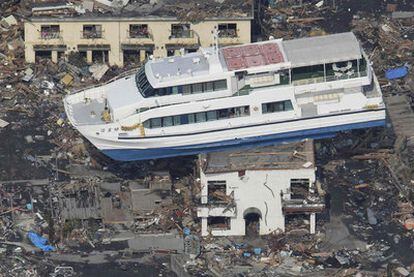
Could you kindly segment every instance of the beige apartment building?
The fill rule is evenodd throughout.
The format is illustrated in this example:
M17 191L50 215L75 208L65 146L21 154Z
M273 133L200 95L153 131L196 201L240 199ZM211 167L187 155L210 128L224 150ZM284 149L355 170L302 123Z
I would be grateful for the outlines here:
M233 16L219 17L208 17L198 23L183 22L174 17L151 16L153 15L135 17L119 15L115 17L90 14L86 15L69 17L33 16L25 24L25 57L27 62L34 63L39 58L49 58L55 62L65 57L71 52L78 52L85 58L88 63L103 62L113 65L123 66L129 63L137 63L144 60L151 55L155 58L177 55L196 51L201 47L211 47L214 43L213 33L218 30L218 41L220 46L247 43L251 42L251 24L253 10Z

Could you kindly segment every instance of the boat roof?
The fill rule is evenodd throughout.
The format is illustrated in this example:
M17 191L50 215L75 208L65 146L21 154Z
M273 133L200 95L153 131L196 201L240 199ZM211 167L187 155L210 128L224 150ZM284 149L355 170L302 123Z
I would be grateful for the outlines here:
M288 59L291 63L292 67L312 65L326 63L353 60L362 58L362 53L360 45L355 35L351 32L341 33L323 36L305 38L283 41L283 47Z
M209 74L209 62L205 56L201 54L197 53L187 55L183 56L178 56L162 59L151 63L151 68L154 75L157 79L178 77L183 75L194 76L205 74Z
M306 66L335 62L353 60L362 58L362 50L356 36L351 32L323 36L304 38L285 41L281 39L275 39L267 41L247 44L239 46L231 46L220 48L217 52L212 48L202 49L201 52L149 61L149 68L146 72L152 85L156 87L162 83L170 81L182 82L188 83L188 78L194 77L199 80L203 77L213 79L217 76L223 79L223 73L248 70L257 72L282 68Z
M244 69L272 64L277 64L281 63L285 61L284 53L281 47L277 41L270 42L258 44L251 44L240 46L227 47L220 50L221 59L226 67L229 71Z

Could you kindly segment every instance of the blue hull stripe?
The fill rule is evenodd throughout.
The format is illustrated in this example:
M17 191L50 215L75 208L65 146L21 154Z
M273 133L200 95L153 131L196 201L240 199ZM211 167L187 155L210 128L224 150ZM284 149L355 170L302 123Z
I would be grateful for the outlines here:
M112 149L102 150L103 153L115 160L122 161L126 161L145 160L178 156L192 155L209 152L226 150L244 147L253 147L280 144L283 143L297 141L307 138L317 139L330 137L334 136L337 132L365 128L384 126L385 124L385 120L377 120L368 122L348 124L331 127L327 127L296 131L263 136L259 136L221 141L219 142L191 145L163 148L141 149Z

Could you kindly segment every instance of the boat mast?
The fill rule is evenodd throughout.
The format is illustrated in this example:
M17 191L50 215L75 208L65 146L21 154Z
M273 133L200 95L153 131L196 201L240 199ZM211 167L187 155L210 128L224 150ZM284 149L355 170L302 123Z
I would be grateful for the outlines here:
M220 31L216 28L214 28L213 33L213 37L214 53L217 54L218 54L219 46L219 42L218 35Z

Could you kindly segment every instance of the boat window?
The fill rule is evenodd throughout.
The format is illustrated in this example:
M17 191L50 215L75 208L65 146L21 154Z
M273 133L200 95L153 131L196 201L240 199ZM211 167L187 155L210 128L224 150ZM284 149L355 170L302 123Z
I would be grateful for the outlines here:
M171 93L174 94L178 94L179 92L179 87L175 86L173 87L171 87Z
M196 122L205 122L206 120L206 113L204 112L200 112L202 113L196 113Z
M182 90L184 95L191 94L191 85L184 85L183 87L182 85Z
M226 80L217 80L219 81L214 81L214 91L220 90L224 90L227 89L227 84Z
M161 118L154 118L152 119L151 120L151 128L157 128L162 126L161 122Z
M205 82L207 83L203 83L203 92L210 92L214 90L213 82Z
M189 122L189 115L180 115L180 123L183 124L188 124Z
M228 118L230 113L230 111L229 113L230 109L222 109L218 111L218 119Z
M262 104L262 113L272 113L276 112L289 111L294 109L290 100L284 100L286 101L282 101L266 103Z
M181 117L179 116L174 116L174 125L180 125L181 121Z
M171 116L167 116L169 117L163 117L162 122L162 126L169 127L169 126L173 126L173 117Z
M203 84L201 83L195 83L197 84L192 84L192 93L202 93L203 91Z
M197 83L186 85L169 87L154 89L149 82L146 76L145 72L145 68L143 65L136 74L135 79L136 85L139 91L144 98L159 96L163 96L182 93L184 95L216 91L223 90L227 89L227 82L225 79L216 81L209 82Z
M208 112L207 113L207 121L210 121L217 120L217 112L215 111L210 111Z
M194 123L195 123L195 114L188 114L188 122L189 124Z
M243 106L239 107L235 107L215 110L204 112L195 113L157 118L150 119L144 122L144 128L156 128L183 125L216 120L233 118L246 116L250 116L250 110L249 106ZM152 124L148 124L149 121Z

